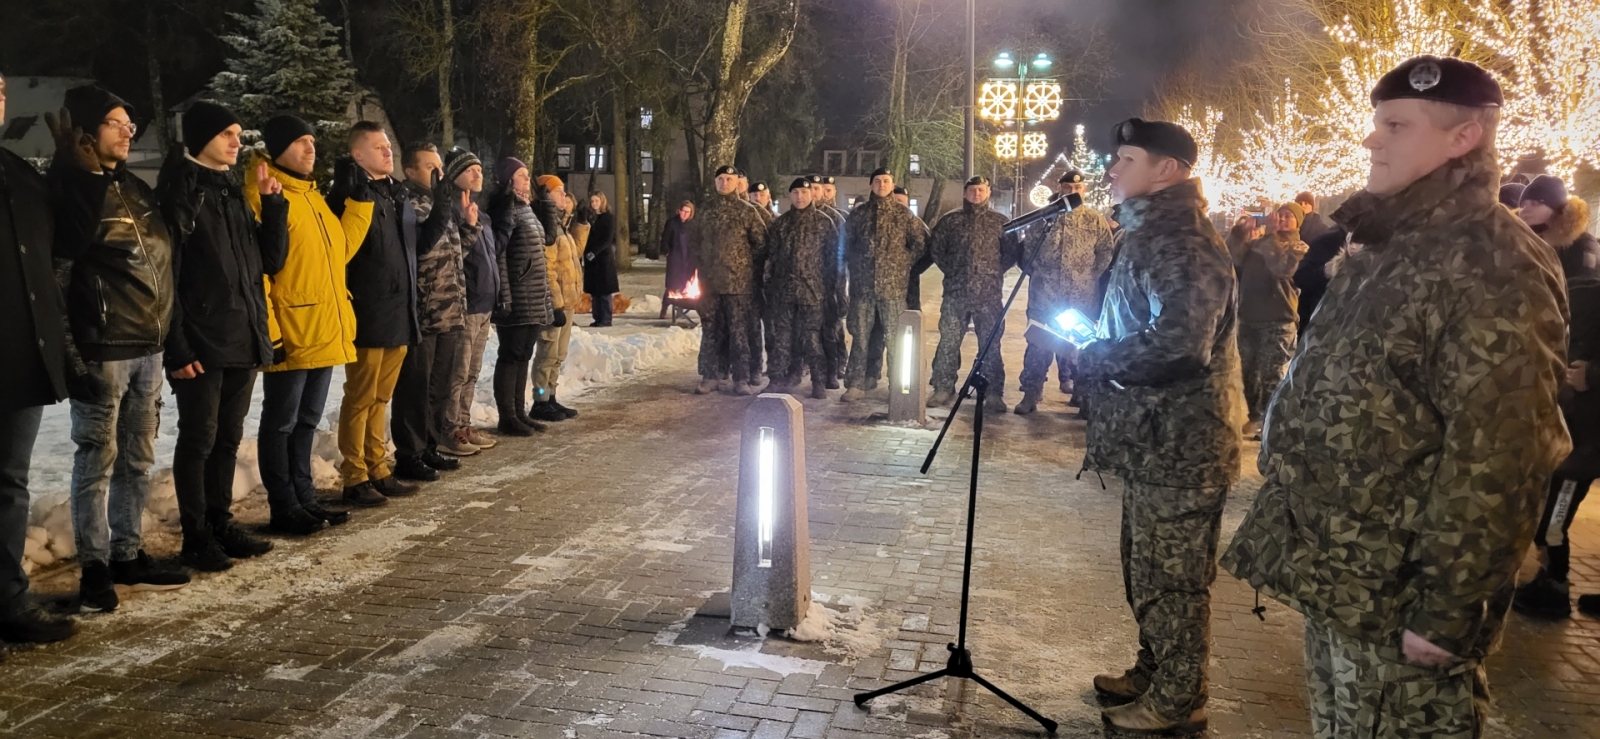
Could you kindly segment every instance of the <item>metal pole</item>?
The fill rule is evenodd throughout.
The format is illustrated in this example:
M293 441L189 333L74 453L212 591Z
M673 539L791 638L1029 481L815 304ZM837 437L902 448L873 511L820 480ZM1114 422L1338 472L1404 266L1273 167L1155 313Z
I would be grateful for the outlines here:
M964 158L963 181L971 178L975 171L974 156L976 87L975 76L976 59L975 52L975 8L976 0L967 0L966 5L968 42L967 67L967 76L964 129Z

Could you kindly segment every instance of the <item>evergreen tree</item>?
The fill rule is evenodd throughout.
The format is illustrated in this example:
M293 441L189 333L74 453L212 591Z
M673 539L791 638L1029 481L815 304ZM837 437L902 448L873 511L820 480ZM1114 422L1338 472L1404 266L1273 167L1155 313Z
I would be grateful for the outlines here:
M317 128L322 137L337 135L348 127L347 120L355 73L342 50L336 29L317 11L315 0L256 0L256 15L230 14L241 26L239 34L222 37L234 53L226 62L226 70L218 73L211 84L218 100L230 107L251 126L258 125L272 115L284 111L295 112Z
M1109 183L1106 179L1106 161L1104 156L1095 151L1087 144L1084 126L1080 124L1075 127L1072 156L1067 160L1067 165L1083 174L1089 186L1084 201L1095 208L1103 210L1111 206Z

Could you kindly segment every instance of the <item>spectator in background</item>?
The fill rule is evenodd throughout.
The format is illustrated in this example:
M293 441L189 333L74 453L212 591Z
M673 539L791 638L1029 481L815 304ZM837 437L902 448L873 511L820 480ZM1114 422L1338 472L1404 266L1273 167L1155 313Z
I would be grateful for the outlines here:
M676 212L665 224L661 238L661 249L666 259L666 277L660 318L665 319L670 309L669 305L673 300L669 295L685 293L691 280L697 278L698 268L695 250L691 241L689 225L695 214L695 206L692 201L686 200L680 203Z
M282 271L288 253L288 202L264 161L249 172L261 197L262 218L256 219L230 171L241 150L242 123L228 108L201 100L192 105L182 118L185 151L175 151L163 169L157 191L160 206L174 233L173 278L177 293L163 358L178 405L178 439L172 467L182 527L182 562L192 568L213 573L231 568L233 559L263 555L273 547L233 524L231 512L237 453L259 370L275 363L268 323L263 277Z
M498 190L490 202L490 216L495 229L496 263L500 288L492 318L499 331L499 343L494 374L494 394L499 414L498 427L501 434L511 436L528 436L547 427L527 416L528 389L531 362L535 356L537 339L541 329L564 317L554 310L550 271L547 265L547 235L532 207L532 179L527 166L518 159L507 157L496 164L495 173Z
M274 340L275 362L263 379L263 405L258 436L259 466L271 510L270 530L291 535L308 535L328 523L346 520L348 513L328 511L318 502L310 466L317 428L322 420L334 366L355 362L356 319L346 281L346 267L369 231L373 210L370 192L355 176L354 166L339 170L348 179L339 216L329 207L311 179L316 153L313 128L299 117L284 115L266 121L260 128L270 163L269 171L288 201L288 252L282 269L268 277L268 333ZM247 177L244 196L259 220L263 211L261 184Z
M1336 226L1308 244L1308 249L1293 277L1293 284L1299 292L1297 311L1299 318L1298 334L1303 335L1310 326L1313 315L1327 288L1330 278L1328 272L1329 266L1346 246L1348 241L1348 233L1341 227Z
M86 366L79 389L72 394L72 438L76 445L70 495L75 542L82 569L80 598L83 611L112 611L119 604L113 583L142 591L172 589L189 583L188 575L157 566L142 548L142 515L148 495L159 417L163 346L170 326L173 301L172 240L150 187L127 171L126 162L136 128L127 102L92 84L67 91L62 116L52 128L58 147L48 175L56 197L54 257L71 262L66 304L74 345Z
M1333 226L1318 210L1317 198L1311 192L1300 192L1293 201L1303 209L1304 215L1298 238L1304 243L1308 243L1330 230Z
M1239 319L1238 342L1249 421L1244 430L1245 438L1259 439L1262 419L1273 392L1282 380L1294 351L1298 325L1298 293L1291 279L1308 248L1298 235L1303 222L1298 203L1283 204L1272 216L1273 233L1251 242L1232 252L1239 285Z
M560 315L541 330L536 345L533 371L534 405L526 414L530 419L543 422L558 422L576 416L578 412L557 403L555 396L559 381L559 373L567 355L574 311L582 290L579 245L570 228L573 224L573 202L564 189L564 185L558 177L546 174L536 178L543 197L533 206L545 233L545 249L554 309ZM580 224L586 236L588 224Z
M1522 196L1526 188L1526 184L1511 182L1507 182L1500 187L1498 197L1498 201L1507 208L1516 211L1521 207Z
M1247 213L1239 216L1230 229L1225 240L1230 253L1235 252L1254 239L1253 235L1256 225L1252 216Z
M54 214L47 182L23 159L7 149L0 149L0 257L7 267L0 269L0 313L9 319L0 323L0 450L0 640L11 642L56 642L72 636L77 628L71 620L42 612L29 595L29 578L23 566L30 505L29 476L32 454L44 407L68 397L67 332L62 295L54 278L50 247L55 233ZM5 79L0 75L0 126L5 124ZM56 126L70 132L70 121L62 120ZM78 141L72 141L76 155Z
M477 225L468 224L462 213L463 271L466 293L465 339L452 377L451 403L447 410L453 437L457 443L470 444L481 449L491 448L497 444L490 435L482 433L473 426L471 413L484 352L491 330L491 317L500 293L494 225L487 208L479 209ZM454 149L447 154L444 164L447 170L458 172L454 179L455 186L476 200L483 190L484 170L481 162L472 152Z
M612 325L612 295L619 291L616 257L615 220L605 195L599 192L591 192L588 198L588 205L592 220L590 233L584 249L583 280L583 290L591 296L593 320L590 327L608 327Z

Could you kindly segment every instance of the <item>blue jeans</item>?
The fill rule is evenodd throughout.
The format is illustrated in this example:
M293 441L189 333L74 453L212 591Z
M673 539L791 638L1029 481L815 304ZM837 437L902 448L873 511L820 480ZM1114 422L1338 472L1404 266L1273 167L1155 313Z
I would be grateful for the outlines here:
M102 395L92 400L71 400L72 439L77 446L72 475L70 505L79 563L134 560L142 546L142 514L148 496L161 403L160 392L163 381L162 353L158 353L143 358L87 363L89 372L98 378Z
M332 376L333 367L315 369L268 372L263 374L263 406L258 436L259 467L271 510L276 514L283 515L316 502L310 461L317 429L324 411Z
M0 612L12 611L24 605L30 581L22 568L29 513L28 479L32 452L41 421L43 406L36 406L6 411L0 409Z

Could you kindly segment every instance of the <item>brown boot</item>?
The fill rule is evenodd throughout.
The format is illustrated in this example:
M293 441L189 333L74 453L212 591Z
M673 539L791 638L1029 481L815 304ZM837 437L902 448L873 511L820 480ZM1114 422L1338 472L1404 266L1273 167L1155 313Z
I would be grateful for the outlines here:
M1122 674L1107 673L1098 675L1094 678L1093 683L1096 692L1103 698L1121 703L1137 700L1145 691L1148 687L1148 681L1136 679L1129 671Z
M1182 719L1166 719L1156 714L1141 701L1130 703L1105 709L1102 713L1104 723L1115 727L1125 733L1140 734L1194 733L1206 730L1208 719L1204 708L1195 709Z

